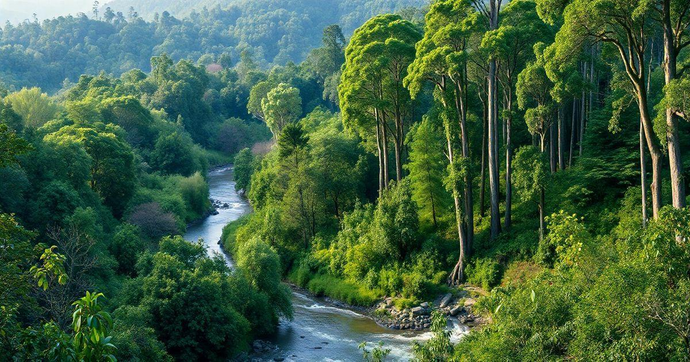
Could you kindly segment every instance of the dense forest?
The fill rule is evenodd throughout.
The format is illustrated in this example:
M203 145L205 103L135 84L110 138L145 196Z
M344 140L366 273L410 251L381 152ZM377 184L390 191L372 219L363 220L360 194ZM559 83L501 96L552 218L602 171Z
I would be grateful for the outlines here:
M368 1L265 1L215 1L191 6L188 1L116 1L102 8L96 0L92 11L40 21L36 19L18 24L7 23L0 31L0 77L7 88L20 88L26 86L39 86L45 91L54 92L77 81L81 74L97 74L102 71L117 76L133 69L150 70L149 58L166 53L175 61L185 59L204 66L214 63L227 67L248 57L261 67L303 61L311 49L320 46L321 30L332 24L340 24L347 35L370 17L382 13L405 9L408 17L420 17L424 15L411 7L424 4L422 0ZM167 11L185 16L177 18Z
M155 19L149 23L132 11L126 16L94 4L94 14L6 26L2 32L0 126L0 309L0 360L225 360L245 357L252 340L273 335L279 322L293 316L287 281L314 294L369 308L387 297L400 311L448 293L482 290L472 310L487 322L452 344L443 314L433 313L432 338L413 347L416 360L675 360L690 360L690 215L686 195L690 142L690 3L684 0L436 0L420 10L379 8L384 2L347 1L338 6L322 1L332 12L305 9L311 2L291 2L294 28L235 27L243 22L284 26L278 5L240 1L225 9L212 2L198 12L173 1L165 3L188 16L179 21L152 4L144 9ZM206 174L210 167L233 162L236 187L250 202L254 212L224 227L222 245L237 263L231 271L221 256L209 257L202 243L189 243L180 236L187 224L211 212ZM386 358L385 346L363 354L368 361ZM356 9L348 22L341 9ZM380 15L372 9L401 11Z

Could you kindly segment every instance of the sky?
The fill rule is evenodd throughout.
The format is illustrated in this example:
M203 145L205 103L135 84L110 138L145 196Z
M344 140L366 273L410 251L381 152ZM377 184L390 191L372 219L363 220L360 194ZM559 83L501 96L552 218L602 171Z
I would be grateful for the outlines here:
M79 12L90 13L93 4L93 0L0 0L0 24L4 25L7 20L13 23L17 23L27 19L32 20L34 12L40 20L51 18L62 15L75 14ZM107 1L101 0L101 4Z

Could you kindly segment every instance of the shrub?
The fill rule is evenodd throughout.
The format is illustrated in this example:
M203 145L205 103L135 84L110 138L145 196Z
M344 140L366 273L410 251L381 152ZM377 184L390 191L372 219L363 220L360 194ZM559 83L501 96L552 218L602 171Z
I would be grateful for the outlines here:
M471 263L467 266L466 271L468 282L475 285L479 285L484 289L488 291L498 284L500 280L500 266L496 261L488 259L478 259L473 263Z
M310 291L318 296L328 296L345 302L352 305L365 306L370 306L379 300L380 294L373 290L369 290L365 288L329 275L318 275L309 281L308 288Z

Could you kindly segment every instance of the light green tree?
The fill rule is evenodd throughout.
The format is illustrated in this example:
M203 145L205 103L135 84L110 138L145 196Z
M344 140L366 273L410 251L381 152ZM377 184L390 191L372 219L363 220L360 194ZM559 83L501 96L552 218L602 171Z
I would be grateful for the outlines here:
M302 101L299 90L285 83L281 83L266 94L266 97L261 100L261 107L265 121L277 140L283 129L287 124L295 122L302 115Z

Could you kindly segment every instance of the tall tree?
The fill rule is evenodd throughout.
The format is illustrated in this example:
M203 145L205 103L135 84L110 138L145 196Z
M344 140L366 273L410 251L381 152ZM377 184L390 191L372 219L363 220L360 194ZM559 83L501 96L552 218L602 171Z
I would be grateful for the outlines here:
M535 56L531 49L537 41L547 41L551 36L551 30L539 17L536 10L536 3L531 0L517 0L511 2L502 13L502 20L498 29L487 32L482 40L482 47L495 57L499 63L498 72L498 80L501 84L505 101L503 116L505 125L506 172L505 176L506 198L505 206L504 227L509 230L512 220L512 180L511 182L513 149L512 140L512 123L514 116L514 89L518 74L527 61Z
M410 67L410 74L406 81L413 95L419 94L426 82L431 82L436 90L436 97L445 111L441 113L446 117L453 113L459 127L460 155L456 154L455 142L457 135L453 134L454 127L446 125L447 156L452 174L462 175L462 182L457 181L452 182L460 250L460 257L450 278L451 283L463 282L464 276L464 258L470 254L474 232L474 220L472 180L467 164L469 160L469 133L467 125L467 98L468 86L467 63L469 40L476 28L477 15L469 1L442 0L434 3L426 16L425 36L417 45L417 57ZM460 196L464 196L464 208L461 204Z
M409 92L403 87L403 80L406 76L408 65L414 60L415 44L421 37L419 30L411 23L395 15L382 15L373 18L356 30L346 50L346 60L343 70L339 92L344 123L348 128L355 129L366 139L371 139L375 135L377 152L379 159L379 186L380 192L388 186L388 145L389 139L393 142L394 148L396 176L398 180L402 179L402 158L405 135L411 115L411 101Z
M644 127L646 144L651 156L653 181L651 187L653 216L657 218L662 204L661 195L662 152L658 139L655 135L646 85L647 60L644 55L651 35L650 30L653 25L653 10L648 1L636 0L574 0L564 8L564 24L556 36L557 49L554 55L556 61L566 62L576 54L587 41L601 42L613 47L618 54L619 59L632 85L632 89Z
M661 16L664 39L664 57L663 66L665 77L665 84L669 85L678 77L683 75L690 67L689 63L684 65L678 70L678 57L681 51L690 44L690 2L685 0L661 0ZM669 161L671 180L672 202L673 206L680 209L686 207L685 192L685 181L683 175L683 166L677 116L671 107L666 107L665 111L666 121L666 137Z
M499 199L500 195L499 190L498 135L498 92L497 59L494 55L489 58L488 71L488 93L487 97L488 101L488 116L487 120L488 124L488 154L489 182L491 206L490 229L490 233L491 239L496 238L501 230L499 203ZM491 31L498 29L499 25L499 15L502 3L502 0L471 0L477 10L483 17L486 27Z

